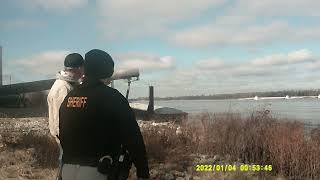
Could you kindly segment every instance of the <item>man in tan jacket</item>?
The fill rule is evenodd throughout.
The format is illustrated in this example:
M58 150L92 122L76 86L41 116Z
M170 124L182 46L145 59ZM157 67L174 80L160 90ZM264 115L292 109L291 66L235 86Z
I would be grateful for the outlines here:
M66 56L64 63L64 70L59 71L56 75L56 80L51 88L47 98L48 105L49 123L49 129L51 134L56 140L58 144L60 151L59 158L60 167L62 163L62 157L63 151L60 144L59 135L59 110L60 106L64 99L67 95L73 88L73 86L78 85L80 80L84 73L83 68L84 59L79 53L73 53Z
M83 75L83 66L84 60L82 56L80 54L76 53L72 53L72 54L67 55L64 62L64 70L59 71L56 75L56 80L51 88L47 98L48 103L49 123L49 129L52 136L57 137L59 136L59 109L61 104L68 93L72 90L74 85L78 85L79 84L79 80Z

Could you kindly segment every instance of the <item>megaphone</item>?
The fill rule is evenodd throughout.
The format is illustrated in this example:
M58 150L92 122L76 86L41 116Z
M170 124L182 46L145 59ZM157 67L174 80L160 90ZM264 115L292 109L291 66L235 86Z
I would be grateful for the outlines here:
M114 80L125 79L128 81L128 88L126 94L126 98L128 99L130 87L131 82L139 80L139 74L140 76L139 69L117 69L109 79L105 80L105 84L107 85L111 83L111 87L114 87L114 83L113 82ZM134 78L136 79L133 79Z
M136 78L138 81L139 77L140 73L139 74L139 69L135 68L136 69L122 69L116 70L110 78L111 82L113 80L126 79L130 80L132 78Z

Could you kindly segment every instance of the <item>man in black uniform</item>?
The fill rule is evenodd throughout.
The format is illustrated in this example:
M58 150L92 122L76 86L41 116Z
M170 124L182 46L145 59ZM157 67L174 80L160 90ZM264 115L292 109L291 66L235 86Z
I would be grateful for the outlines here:
M94 49L85 54L84 70L85 76L83 83L69 93L64 100L60 108L60 136L59 136L63 150L63 157L62 180L75 179L97 180L109 178L112 173L118 168L119 161L123 160L123 156L119 156L120 151L126 151L130 157L137 170L137 176L140 180L149 178L149 171L144 142L133 112L126 98L120 93L117 90L104 85L103 80L110 77L113 73L114 66L114 62L109 54L101 50ZM103 158L101 157L107 157L112 163L111 167L104 170L100 166L104 163L99 163ZM105 171L107 175L97 172L98 168L100 172Z

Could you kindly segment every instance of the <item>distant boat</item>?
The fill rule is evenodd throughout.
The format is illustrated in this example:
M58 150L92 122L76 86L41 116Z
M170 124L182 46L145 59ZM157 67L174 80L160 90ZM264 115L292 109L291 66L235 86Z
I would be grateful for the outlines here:
M304 96L294 96L290 97L290 99L301 99L306 97Z
M254 100L254 98L238 98L238 100Z
M263 100L276 99L284 99L284 97L262 97L259 99Z
M283 97L259 97L257 96L249 98L240 98L237 100L265 100L280 99L288 99L288 100L292 99L296 99L311 98L316 98L320 99L320 94L317 96L291 96L291 97L288 95L287 95Z

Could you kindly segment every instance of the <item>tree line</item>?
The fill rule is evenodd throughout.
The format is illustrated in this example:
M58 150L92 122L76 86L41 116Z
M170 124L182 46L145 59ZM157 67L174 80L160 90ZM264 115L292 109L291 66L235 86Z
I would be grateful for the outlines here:
M248 98L257 96L260 97L283 97L287 95L290 96L318 96L320 93L320 89L314 89L312 90L286 90L280 91L260 92L255 92L241 93L225 94L205 95L182 96L170 97L155 97L155 100L212 100L229 99ZM140 98L131 99L134 100L148 100L148 97L138 97Z

